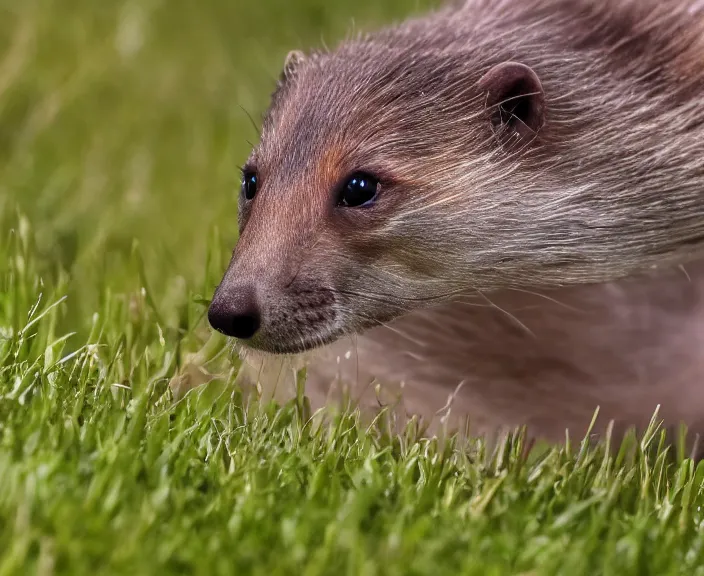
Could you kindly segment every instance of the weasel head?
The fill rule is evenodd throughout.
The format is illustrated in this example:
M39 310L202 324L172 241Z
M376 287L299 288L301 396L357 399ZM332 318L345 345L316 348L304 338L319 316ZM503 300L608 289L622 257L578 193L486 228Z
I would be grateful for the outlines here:
M264 121L260 140L245 165L239 208L240 239L208 313L211 325L250 348L273 353L297 353L370 328L462 293L508 288L540 289L573 283L600 282L693 251L700 241L702 170L701 142L704 131L702 108L701 27L671 1L605 3L531 0L527 2L467 3L466 14L441 13L345 43L329 54L289 54Z
M387 322L412 310L440 302L477 283L498 264L491 257L481 261L482 231L491 215L490 202L478 210L475 196L498 194L491 181L502 181L502 189L510 188L510 174L501 174L501 157L526 153L535 148L544 119L544 102L541 82L529 66L504 60L476 69L453 54L431 49L398 49L391 43L367 40L347 43L333 53L306 55L292 53L288 58L263 124L261 139L244 166L239 208L240 236L227 271L215 294L209 312L210 325L256 350L284 354L299 353ZM471 276L466 275L465 254L475 252Z

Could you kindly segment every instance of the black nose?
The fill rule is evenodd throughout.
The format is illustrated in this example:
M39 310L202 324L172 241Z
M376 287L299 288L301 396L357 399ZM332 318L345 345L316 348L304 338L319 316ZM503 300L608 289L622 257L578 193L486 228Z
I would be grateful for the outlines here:
M218 288L208 311L208 321L214 329L228 336L240 339L251 339L260 328L261 315L254 288L249 286L232 286Z

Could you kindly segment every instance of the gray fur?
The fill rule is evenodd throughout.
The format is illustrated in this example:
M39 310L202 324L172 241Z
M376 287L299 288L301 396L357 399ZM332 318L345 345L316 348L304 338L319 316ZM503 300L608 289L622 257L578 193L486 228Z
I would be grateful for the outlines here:
M471 417L479 430L529 423L537 434L556 440L567 426L584 428L597 405L620 425L645 424L658 403L669 422L685 421L704 432L704 362L701 358L704 318L704 154L704 19L692 2L667 0L471 0L463 4L342 43L336 50L295 58L295 72L283 76L264 122L261 140L247 164L260 174L260 191L254 200L241 206L241 235L233 260L214 300L227 298L227 290L245 281L256 284L263 311L262 329L244 350L292 354L317 349L309 390L322 404L337 373L360 390L375 377L390 385L403 381L406 407L431 418L454 390L453 417ZM535 71L545 91L546 123L529 143L517 149L504 146L489 122L479 81L490 68L506 61L521 62ZM383 182L378 203L369 210L336 209L330 198L348 173L361 169L377 173Z

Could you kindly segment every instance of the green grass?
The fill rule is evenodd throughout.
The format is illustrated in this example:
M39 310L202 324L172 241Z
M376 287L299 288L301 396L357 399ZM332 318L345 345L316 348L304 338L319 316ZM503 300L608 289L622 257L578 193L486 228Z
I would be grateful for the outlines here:
M287 50L333 42L348 32L353 17L358 27L386 21L430 4L369 0L333 4L322 0L226 1L0 0L0 574L527 574L681 574L704 575L704 468L666 445L656 419L642 438L629 437L621 447L567 440L563 446L530 448L519 433L490 451L479 441L420 439L412 422L402 435L385 434L383 426L367 428L354 413L333 414L325 425L310 418L303 398L282 407L245 400L233 384L237 365L204 323L204 300L211 295L235 239L237 171L257 133L247 114L257 121ZM177 401L168 384L181 375L213 380Z

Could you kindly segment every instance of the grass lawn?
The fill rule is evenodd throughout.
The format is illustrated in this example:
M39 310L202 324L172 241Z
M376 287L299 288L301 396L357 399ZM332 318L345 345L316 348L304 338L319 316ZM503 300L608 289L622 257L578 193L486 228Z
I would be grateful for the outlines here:
M257 122L288 49L332 44L352 29L386 22L431 5L431 1L381 0L199 0L0 0L0 574L286 574L669 575L704 575L704 470L678 449L666 449L656 419L647 433L613 449L568 438L563 446L528 448L519 433L490 452L478 441L420 439L412 426L398 437L364 427L353 412L335 415L326 428L310 421L301 399L284 406L244 401L232 382L237 370L221 338L212 336L204 320L205 307L236 239L237 172L257 134L249 116ZM189 368L196 377L206 369L215 379L176 402L167 384Z

